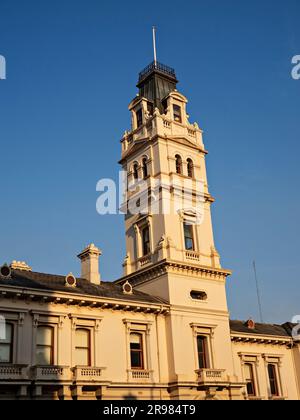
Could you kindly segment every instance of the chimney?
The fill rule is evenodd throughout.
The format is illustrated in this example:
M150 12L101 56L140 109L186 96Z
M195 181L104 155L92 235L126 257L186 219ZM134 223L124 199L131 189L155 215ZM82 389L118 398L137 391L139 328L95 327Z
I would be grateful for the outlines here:
M92 284L99 285L101 281L100 279L99 266L99 257L103 253L93 244L91 244L81 252L78 257L81 261L81 277L87 280Z
M32 271L32 268L23 261L15 261L15 260L11 263L10 268L14 270L27 271Z

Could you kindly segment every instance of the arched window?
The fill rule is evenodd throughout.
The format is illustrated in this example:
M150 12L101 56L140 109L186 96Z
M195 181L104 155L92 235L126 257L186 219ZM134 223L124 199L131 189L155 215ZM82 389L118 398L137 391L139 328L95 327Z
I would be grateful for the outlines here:
M142 166L143 176L144 180L146 177L147 179L148 173L147 159L145 156L142 161Z
M144 256L148 255L151 251L150 242L150 231L149 226L146 226L142 231L142 246L143 256Z
M143 335L138 333L131 333L130 336L130 344L131 364L131 369L140 369L140 370L144 369L144 365L143 344Z
M187 169L188 177L193 178L194 176L194 169L193 162L190 158L188 159L187 160Z
M54 331L52 327L46 326L39 326L37 329L36 353L36 365L53 365L54 361Z
M138 163L135 163L133 167L133 174L134 180L138 180Z
M86 329L78 328L77 330L76 328L75 339L75 365L78 366L90 366L90 359L91 361L90 352L90 330Z
M176 173L178 174L182 174L182 160L181 156L177 155L175 156L176 164Z

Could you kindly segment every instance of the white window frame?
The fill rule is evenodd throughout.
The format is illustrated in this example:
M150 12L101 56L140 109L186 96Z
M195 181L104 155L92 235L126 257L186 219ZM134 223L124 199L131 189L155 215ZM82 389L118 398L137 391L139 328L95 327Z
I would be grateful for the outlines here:
M207 360L209 367L206 369L215 369L215 363L214 342L215 329L218 326L214 325L199 324L191 323L190 326L192 328L193 340L194 353L195 367L196 372L200 370L198 356L198 346L197 337L202 336L206 338L207 342L207 354L208 360Z

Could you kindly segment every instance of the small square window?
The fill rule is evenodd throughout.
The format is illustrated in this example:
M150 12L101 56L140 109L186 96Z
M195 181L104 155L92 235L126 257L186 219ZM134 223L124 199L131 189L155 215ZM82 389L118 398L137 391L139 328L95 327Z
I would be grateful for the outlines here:
M182 123L181 108L180 106L176 105L173 106L174 120L177 122Z

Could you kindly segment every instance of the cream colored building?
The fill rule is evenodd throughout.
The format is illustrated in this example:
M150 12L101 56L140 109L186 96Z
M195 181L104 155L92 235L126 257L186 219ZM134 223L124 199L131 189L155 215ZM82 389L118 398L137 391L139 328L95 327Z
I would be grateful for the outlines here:
M230 321L225 289L226 279L231 273L222 267L214 242L211 215L211 206L214 200L209 191L206 173L205 159L207 152L204 146L202 132L198 125L190 123L186 108L188 100L176 90L177 82L174 70L155 61L140 74L138 86L140 92L130 104L132 126L130 131L126 131L121 141L122 149L121 164L128 177L128 192L124 201L126 246L127 252L124 262L124 278L111 283L101 281L99 271L100 250L94 245L88 246L79 256L82 265L81 278L36 273L24 263L15 261L1 269L0 284L0 398L26 399L156 399L161 400L196 399L300 399L300 343L292 334L293 324L275 325L256 324L252 321ZM135 206L139 211L126 211Z

